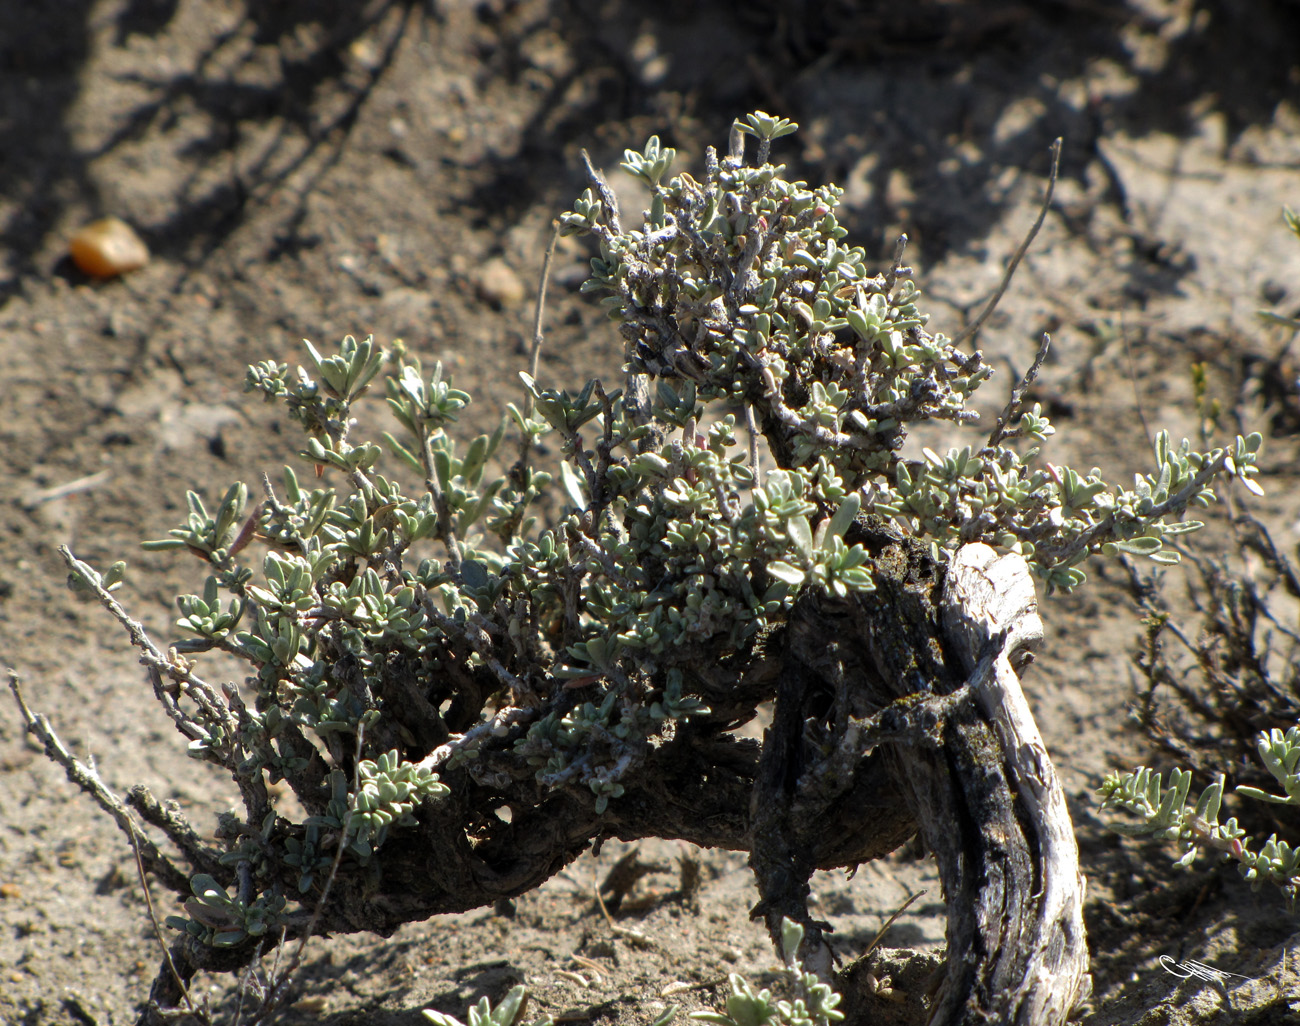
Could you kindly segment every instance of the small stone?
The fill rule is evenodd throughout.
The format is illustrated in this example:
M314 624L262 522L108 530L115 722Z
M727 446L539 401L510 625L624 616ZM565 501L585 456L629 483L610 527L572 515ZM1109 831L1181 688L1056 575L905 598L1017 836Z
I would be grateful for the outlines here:
M16 884L7 882L0 885L0 898L7 899L15 899L21 897L21 888Z
M108 217L91 223L76 232L69 243L69 253L76 266L86 275L100 279L108 279L143 267L148 263L150 254L145 243L129 225L115 217Z
M499 309L515 306L525 300L526 290L517 273L500 257L493 257L471 272L471 280L482 299Z
M223 428L228 424L238 422L240 418L237 412L224 404L168 403L159 411L156 438L161 448L173 451L181 451L193 445L204 443L214 452L219 448Z

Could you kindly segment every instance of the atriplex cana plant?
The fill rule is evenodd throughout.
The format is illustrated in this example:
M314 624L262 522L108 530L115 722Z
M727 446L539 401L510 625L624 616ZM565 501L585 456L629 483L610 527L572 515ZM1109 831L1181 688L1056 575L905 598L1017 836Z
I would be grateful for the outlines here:
M1176 768L1170 771L1168 788L1162 786L1162 774L1142 766L1136 772L1110 775L1098 791L1104 807L1120 807L1140 817L1138 824L1113 823L1114 829L1132 836L1156 838L1177 843L1185 850L1175 864L1188 869L1201 850L1211 850L1237 862L1240 873L1256 890L1266 881L1279 887L1293 910L1300 887L1300 850L1273 834L1261 845L1247 836L1235 817L1219 822L1225 779L1223 774L1206 787L1194 804L1187 801L1193 773ZM1277 729L1260 735L1257 744L1260 760L1284 791L1279 795L1249 786L1237 786L1237 795L1259 801L1300 807L1300 724L1283 732Z
M693 1012L690 1018L716 1026L756 1026L763 1023L772 1026L829 1026L844 1019L844 1014L837 1009L841 999L828 985L806 969L797 956L803 942L805 928L789 919L782 920L781 949L784 957L783 982L793 998L776 998L767 988L756 992L747 979L735 973L729 975L730 993L726 1000L725 1012Z
M626 227L601 174L559 223L596 243L590 281L627 344L624 388L548 389L526 373L523 399L492 434L459 441L451 431L470 397L406 352L348 338L329 356L308 344L305 368L266 362L249 369L248 388L281 405L305 432L306 479L288 467L251 507L246 486L232 485L212 511L192 492L189 519L160 544L201 560L208 576L199 593L178 599L185 640L159 647L109 594L112 579L67 553L70 571L129 631L162 706L197 758L234 779L245 808L222 819L214 845L138 786L123 804L83 782L135 840L158 828L181 849L183 865L141 842L143 865L185 899L185 917L151 994L156 1006L174 1005L195 970L245 967L267 944L316 932L392 931L406 922L492 903L538 885L601 838L659 836L751 852L768 927L777 936L785 916L802 923L806 951L825 945L805 906L809 873L884 856L920 828L929 844L952 843L908 798L917 779L900 760L958 744L954 730L984 730L974 687L945 648L936 604L950 556L976 541L1022 556L1050 590L1079 586L1088 555L1130 553L1172 562L1164 540L1200 526L1180 514L1212 500L1211 482L1226 473L1253 487L1258 434L1201 452L1158 436L1154 469L1126 489L1041 459L1040 446L1056 429L1023 395L1047 353L1047 339L987 436L944 453L905 454L909 426L928 420L970 426L969 398L992 374L979 350L929 330L901 245L890 267L876 274L835 217L840 189L787 180L768 149L796 126L759 112L736 124L727 157L709 150L701 179L667 175L675 154L655 139L621 165L651 189L642 224ZM359 437L363 395L382 380L394 429L378 442ZM249 668L243 683L210 684L193 662L210 650L235 656ZM734 732L774 698L777 721L762 746ZM546 523L533 509L557 473L566 505ZM979 1014L980 995L952 990L953 1017ZM288 817L270 785L286 783L307 815ZM988 739L973 748L984 772L1001 764ZM545 469L538 442L549 435L563 462ZM63 765L46 720L27 716Z

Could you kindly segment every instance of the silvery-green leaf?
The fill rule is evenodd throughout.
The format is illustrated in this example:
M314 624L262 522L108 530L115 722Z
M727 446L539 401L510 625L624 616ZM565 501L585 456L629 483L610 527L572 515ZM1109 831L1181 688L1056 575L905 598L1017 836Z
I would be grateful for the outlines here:
M774 561L768 565L767 570L770 575L785 583L796 587L802 584L805 578L804 571L784 561Z

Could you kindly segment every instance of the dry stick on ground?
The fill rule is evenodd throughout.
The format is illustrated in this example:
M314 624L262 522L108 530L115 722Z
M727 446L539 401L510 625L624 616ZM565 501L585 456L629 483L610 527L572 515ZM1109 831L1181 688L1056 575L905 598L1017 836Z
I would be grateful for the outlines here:
M629 942L633 947L660 951L664 951L661 945L638 930L619 926L613 919L603 899L599 882L593 876L593 893L598 906L610 929L614 935Z
M876 949L892 926L912 904L927 893L926 889L921 889L909 896L899 908L894 912L890 916L878 931L859 958L866 958Z

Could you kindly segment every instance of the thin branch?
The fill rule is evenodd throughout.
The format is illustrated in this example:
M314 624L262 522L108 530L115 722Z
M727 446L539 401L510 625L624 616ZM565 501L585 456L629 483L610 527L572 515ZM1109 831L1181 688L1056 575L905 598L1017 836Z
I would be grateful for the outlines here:
M262 954L262 941L259 940L253 960L240 978L238 988L238 999L233 1019L232 1026L241 1026L244 1004L248 994L252 991L256 991L259 1003L265 1000L266 991L258 976ZM283 943L283 930L280 942Z
M1048 333L1044 332L1041 338L1038 350L1033 362L1018 384L1013 388L1010 398L985 446L986 450L992 449L1008 435L1008 426L1022 410L1024 393L1036 379L1050 348L1051 339Z
M41 489L29 491L21 500L22 507L30 511L47 502L58 500L72 495L90 491L109 481L112 475L110 470L103 470L94 474L82 477L66 483Z
M784 426L803 434L829 448L842 448L865 449L874 443L870 440L836 431L816 423L812 417L802 419L784 403L773 373L766 365L758 364L757 369L764 388L769 410Z
M974 335L991 315L1005 293L1019 264L1044 222L1052 197L1058 173L1062 139L1058 137L1052 144L1050 148L1052 162L1045 195L1038 217L1022 243L1013 256L1005 272L999 287L980 315L950 342L954 345L959 344Z
M633 423L640 427L651 424L650 405L649 376L634 369L633 351L630 347L627 352L627 369L624 387L624 405ZM604 174L593 165L589 153L583 148L581 155L590 183L598 195L605 211L609 230L616 236L622 233L617 198L609 186ZM652 431L641 439L637 446L637 452L643 452L655 447Z
M543 343L543 321L545 298L548 286L552 261L560 233L560 222L556 218L552 223L552 234L546 250L540 275L538 295L535 312L533 336L529 360L529 375L535 383L539 368L540 351ZM534 412L535 400L531 391L526 390L524 411L525 419L530 418Z
M169 808L160 804L146 786L137 783L130 789L125 803L135 809L146 822L161 829L180 850L195 869L220 879L230 871L220 861L220 853L205 844L191 825L175 806Z
M759 455L758 442L759 432L752 403L746 402L744 407L746 428L748 433L750 466L753 474L753 483L752 488L756 490L761 489L762 485L761 473L759 463Z
M626 591L631 592L635 590L635 586L619 569L610 553L596 540L579 530L572 530L567 533L568 540L576 545L599 564L607 577L615 584Z
M607 924L614 935L629 942L633 947L663 951L663 947L654 940L638 930L623 927L615 923L600 893L600 886L593 873L593 893L598 906Z
M437 516L438 532L448 551L452 570L459 570L463 558L452 517L452 509L438 481L433 444L434 440L433 433L426 428L422 430L421 460L426 474L425 485L432 499Z
M438 610L431 596L425 593L423 606L425 613L448 638L460 637L478 654L498 681L509 689L515 701L523 702L531 692L531 688L508 670L496 655L491 637L474 616L461 623Z
M478 724L462 734L453 736L449 741L438 747L416 765L421 770L437 770L457 754L473 752L477 747L491 738L505 736L513 726L531 721L539 715L537 708L508 707L497 712L489 719Z
M602 172L595 168L587 151L583 148L581 155L589 180L597 193L606 212L609 227L615 235L622 235L617 198L609 186Z
M357 796L361 789L359 774L362 757L365 729L365 723L358 723L354 756L353 790L349 796L347 813L344 819L335 856L319 900L292 956L281 975L270 982L266 995L251 1023L261 1022L274 1011L283 999L289 983L301 964L308 943L318 926L348 844L349 833L356 806Z
M168 888L179 893L189 892L188 877L167 858L146 835L131 813L103 782L92 764L88 766L75 758L53 730L46 716L32 713L22 693L21 681L16 672L9 670L10 688L18 704L27 729L40 741L48 757L63 767L69 779L92 797L117 823L119 827L131 838L139 837L148 868L157 875Z
M744 161L745 138L746 133L742 130L742 122L738 119L733 122L729 135L728 163L734 166L740 166Z
M927 893L927 889L921 889L913 894L888 918L867 947L859 957L859 961L869 955L879 944L893 924L914 902Z
M1234 525L1240 532L1241 544L1255 551L1264 558L1267 564L1283 582L1288 593L1293 597L1300 598L1300 580L1294 568L1287 559L1277 548L1265 526L1250 514L1243 514L1235 520ZM1244 529L1248 527L1254 531L1254 535L1246 535Z
M1185 509L1216 475L1221 471L1230 454L1225 449L1217 458L1206 463L1183 489L1163 502L1157 504L1140 516L1143 521L1154 522L1167 515ZM1079 555L1101 541L1115 529L1116 513L1112 512L1079 535L1048 562L1040 558L1043 565L1053 568L1070 566ZM1039 555L1050 554L1041 549Z
M145 874L145 870L136 833L131 829L128 833L134 857L141 889L155 936L163 952L165 962L177 984L182 997L190 1012L206 1024L212 1022L207 1014L197 1008L192 998L187 984L176 968L170 949L164 938L159 920L153 904Z
M903 264L903 257L908 241L908 236L904 233L897 237L893 259L889 270L885 276L885 284L886 292L892 291L898 277L904 274L910 274L911 269Z
M557 219L552 222L553 231L544 258L539 280L538 296L535 312L533 337L529 359L529 374L535 384L539 370L540 353L544 338L543 325L545 296L548 288L551 265L560 232L560 223ZM520 430L518 458L509 472L509 478L523 491L523 484L536 438L525 429ZM535 411L535 399L531 390L525 389L523 412L523 419L525 423L531 420ZM519 508L515 516L512 534L524 516L524 510Z
M187 667L164 654L146 633L142 624L132 619L123 608L101 584L99 575L92 567L75 557L66 545L57 549L78 581L86 586L127 631L133 645L143 653L141 660L146 666L164 673L182 689L200 708L206 716L223 727L228 736L238 736L239 726L237 719L227 706L223 705L211 685L191 673ZM183 729L190 719L172 704L167 709L183 732L193 740L194 735Z
M1122 342L1128 367L1130 383L1133 389L1135 410L1141 424L1148 447L1153 444L1153 435L1146 417L1143 400L1138 381L1138 375L1128 334L1122 310L1121 309L1119 334Z
M760 254L768 252L776 235L781 229L781 222L790 204L789 198L781 201L775 210L764 216L760 216L755 224L751 225L750 234L737 264L729 287L727 291L733 302L739 303L741 293L758 285L758 277L753 271L753 266Z

